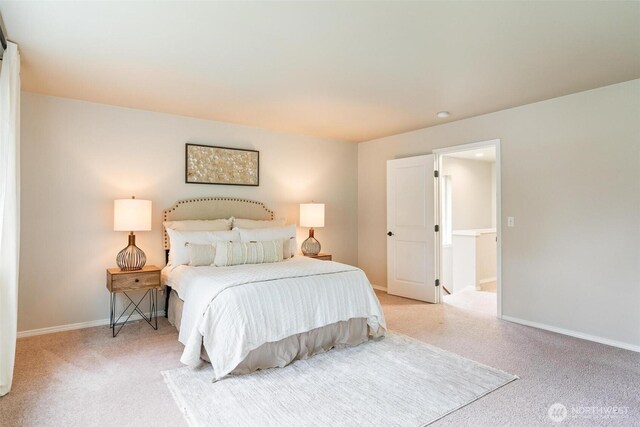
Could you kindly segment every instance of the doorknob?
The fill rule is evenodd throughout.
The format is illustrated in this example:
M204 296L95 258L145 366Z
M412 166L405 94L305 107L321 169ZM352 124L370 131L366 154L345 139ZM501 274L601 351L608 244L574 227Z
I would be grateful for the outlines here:
M386 234L389 236L393 236L394 234L394 233L390 231Z

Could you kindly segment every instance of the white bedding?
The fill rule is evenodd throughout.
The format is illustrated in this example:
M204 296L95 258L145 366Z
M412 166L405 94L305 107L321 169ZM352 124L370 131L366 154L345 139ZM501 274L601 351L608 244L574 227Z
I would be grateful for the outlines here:
M163 272L164 283L173 287L184 302L179 340L186 346L180 361L191 366L199 363L202 344L208 353L214 372L215 379L219 379L231 372L251 351L268 342L276 342L292 335L354 318L365 318L372 332L379 336L386 326L380 305L364 273L355 267L337 263L297 256L279 263L222 267L198 267L180 266Z

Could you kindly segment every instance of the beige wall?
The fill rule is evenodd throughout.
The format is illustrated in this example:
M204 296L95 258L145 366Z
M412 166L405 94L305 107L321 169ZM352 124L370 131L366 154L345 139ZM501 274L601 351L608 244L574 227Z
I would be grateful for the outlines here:
M494 223L492 216L494 212L492 205L493 201L492 194L492 162L472 160L443 156L441 174L451 176L452 188L452 230L483 229L493 227Z
M374 284L384 286L386 281L386 189L385 160L431 153L432 149L495 139L501 139L502 233L503 314L514 318L640 347L640 176L640 79L434 127L358 144L358 262ZM506 228L506 216L514 216L516 227Z
M115 265L115 254L126 245L126 233L113 231L113 199L133 196L153 200L153 231L138 233L137 244L146 252L149 264L164 265L161 235L161 211L180 199L196 196L232 196L261 201L291 223L298 223L298 203L313 200L326 203L326 227L315 231L326 252L333 253L336 260L352 264L357 261L357 171L357 144L325 140L260 129L45 96L22 92L22 215L21 256L18 327L19 331L106 319L109 315L109 300L105 285L105 268ZM260 187L255 187L184 184L184 151L186 142L255 149L260 150ZM306 230L299 229L299 238L304 238Z

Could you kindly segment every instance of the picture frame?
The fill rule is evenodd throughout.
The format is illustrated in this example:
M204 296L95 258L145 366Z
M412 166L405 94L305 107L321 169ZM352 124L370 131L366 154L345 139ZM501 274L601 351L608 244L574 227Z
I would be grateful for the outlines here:
M195 184L234 185L241 186L259 186L259 151L254 150L186 143L185 148L185 183Z

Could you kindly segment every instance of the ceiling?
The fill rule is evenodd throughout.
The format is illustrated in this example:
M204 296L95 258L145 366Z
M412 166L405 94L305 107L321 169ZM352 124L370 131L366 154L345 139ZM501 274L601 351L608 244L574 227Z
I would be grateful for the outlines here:
M341 140L363 141L547 99L640 77L640 2L349 2L343 1L323 2L163 2L117 1L110 2L2 1L0 7L9 38L20 45L22 56L22 87L28 91L174 114L217 120ZM451 111L450 118L436 119L437 111Z
M444 156L479 161L492 162L496 162L496 150L494 146L484 147L470 150L448 153L444 154Z

